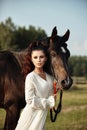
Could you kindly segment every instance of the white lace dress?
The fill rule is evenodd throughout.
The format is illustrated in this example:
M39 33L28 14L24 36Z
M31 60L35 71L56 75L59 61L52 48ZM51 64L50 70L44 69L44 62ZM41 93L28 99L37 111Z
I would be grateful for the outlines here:
M50 95L54 94L53 93L53 77L49 75L46 72L46 80L45 80L42 78L37 74L33 71L34 72L29 73L26 78L25 83L25 95L26 105L21 114L17 125L15 129L16 130L45 130L45 123L47 115L47 111L48 107L52 108L55 104L54 97Z

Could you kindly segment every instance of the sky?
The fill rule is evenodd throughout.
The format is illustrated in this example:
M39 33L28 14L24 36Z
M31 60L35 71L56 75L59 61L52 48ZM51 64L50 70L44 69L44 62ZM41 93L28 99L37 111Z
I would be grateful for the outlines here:
M0 22L4 22L9 16L10 18L11 16L12 20L16 26L25 26L27 29L30 25L35 26L35 28L41 27L40 28L44 29L48 36L50 36L53 28L56 26L58 31L58 35L62 36L63 35L64 35L68 28L70 31L70 36L68 42L67 40L68 47L71 53L71 55L74 55L87 56L87 0L0 0Z

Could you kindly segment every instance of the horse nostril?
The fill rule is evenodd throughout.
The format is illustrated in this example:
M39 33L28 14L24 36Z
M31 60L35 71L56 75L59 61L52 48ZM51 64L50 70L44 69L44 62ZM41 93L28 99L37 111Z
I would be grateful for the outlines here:
M64 80L62 80L61 84L65 84L66 81Z
M66 88L67 82L66 80L62 80L61 83L64 89L65 86Z
M72 79L70 78L65 79L67 80L62 80L61 83L64 89L69 89L71 87L72 83Z
M68 85L67 80L62 80L61 83L63 88L66 89L67 89Z

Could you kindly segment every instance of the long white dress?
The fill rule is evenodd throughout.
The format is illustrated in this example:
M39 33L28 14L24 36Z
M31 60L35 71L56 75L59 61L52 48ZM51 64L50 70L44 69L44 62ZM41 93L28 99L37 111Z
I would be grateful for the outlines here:
M53 93L53 77L46 73L46 80L45 80L42 78L37 74L33 71L27 75L25 82L25 95L26 105L22 112L21 113L18 123L15 129L16 130L45 130L45 123L47 115L47 111L48 107L53 107L55 105L55 101L53 96L51 96Z

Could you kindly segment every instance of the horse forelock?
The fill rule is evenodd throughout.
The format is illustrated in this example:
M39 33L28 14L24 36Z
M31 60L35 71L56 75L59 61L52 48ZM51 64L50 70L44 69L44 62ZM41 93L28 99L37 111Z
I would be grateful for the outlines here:
M59 54L61 55L62 53L65 53L69 57L70 56L70 51L68 50L66 41L64 41L62 36L59 36L58 35L54 37L49 37L50 41L49 40L50 44L52 47L48 47L51 48L51 50L54 50L59 55ZM51 42L50 41L51 41ZM65 51L64 51L65 50Z

